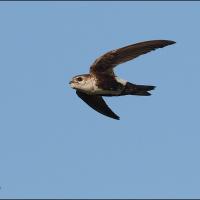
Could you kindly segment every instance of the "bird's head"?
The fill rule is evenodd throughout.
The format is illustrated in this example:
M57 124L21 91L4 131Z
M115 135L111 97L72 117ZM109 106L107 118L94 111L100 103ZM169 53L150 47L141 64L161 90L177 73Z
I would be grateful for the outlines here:
M91 81L90 76L89 74L84 74L82 75L78 75L72 78L72 79L69 83L72 88L74 89L81 90L85 90L89 89Z

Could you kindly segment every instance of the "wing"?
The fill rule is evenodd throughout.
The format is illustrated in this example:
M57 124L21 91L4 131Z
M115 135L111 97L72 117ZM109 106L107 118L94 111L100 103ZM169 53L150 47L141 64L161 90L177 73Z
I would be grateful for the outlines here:
M96 74L97 73L101 73L112 74L113 76L113 68L120 64L131 60L139 56L147 53L158 48L162 48L166 46L171 45L175 43L174 41L166 40L154 40L150 41L142 42L131 45L124 47L111 51L108 52L97 59L95 61L90 68L90 73Z
M84 93L77 90L76 93L82 100L92 108L98 112L104 115L112 118L115 119L119 120L119 116L116 115L107 105L101 96L93 95L89 95Z

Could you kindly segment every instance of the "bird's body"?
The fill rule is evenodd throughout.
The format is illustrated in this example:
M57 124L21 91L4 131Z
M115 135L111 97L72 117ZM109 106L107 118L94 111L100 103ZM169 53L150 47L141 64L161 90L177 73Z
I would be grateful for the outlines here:
M121 79L117 77L115 77L108 75L102 75L100 78L89 74L83 74L85 75L81 75L77 76L80 77L80 76L85 79L85 84L81 85L79 89L79 91L85 92L86 94L91 95L112 96L119 96L125 87L127 81ZM73 83L71 83L71 87L74 88L76 88L75 87Z
M143 42L127 46L107 53L95 60L95 61L90 68L90 73L76 76L70 82L71 87L76 90L77 95L86 103L95 110L100 113L107 116L116 119L120 119L107 105L101 96L116 96L133 95L148 96L152 94L148 93L156 87L154 86L133 84L116 76L114 73L113 68L122 63L131 60L136 57L143 54L147 53L157 48L161 48L168 45L174 44L176 42L165 40L156 40L152 41Z

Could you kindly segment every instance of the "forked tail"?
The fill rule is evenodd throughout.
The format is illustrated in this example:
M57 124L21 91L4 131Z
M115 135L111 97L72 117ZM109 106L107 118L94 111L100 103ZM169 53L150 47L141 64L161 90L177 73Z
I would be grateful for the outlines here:
M155 89L155 86L143 85L138 85L127 82L127 83L124 90L121 95L136 95L145 96L149 96L152 94L148 92Z

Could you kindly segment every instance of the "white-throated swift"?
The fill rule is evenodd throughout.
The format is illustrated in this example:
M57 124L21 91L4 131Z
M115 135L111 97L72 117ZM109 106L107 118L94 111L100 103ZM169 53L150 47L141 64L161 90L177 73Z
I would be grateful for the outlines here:
M127 46L114 50L108 52L103 55L95 60L95 62L91 65L89 74L78 75L72 78L70 82L71 87L76 90L76 94L86 103L92 108L98 112L104 115L118 120L120 119L108 106L102 97L103 96L114 96L133 95L148 96L152 94L148 92L155 88L155 86L145 85L137 85L121 79L115 75L113 69L118 65L131 60L141 55L149 52L158 48L162 48L166 46L171 45L175 43L174 41L166 40L152 40L138 43Z

